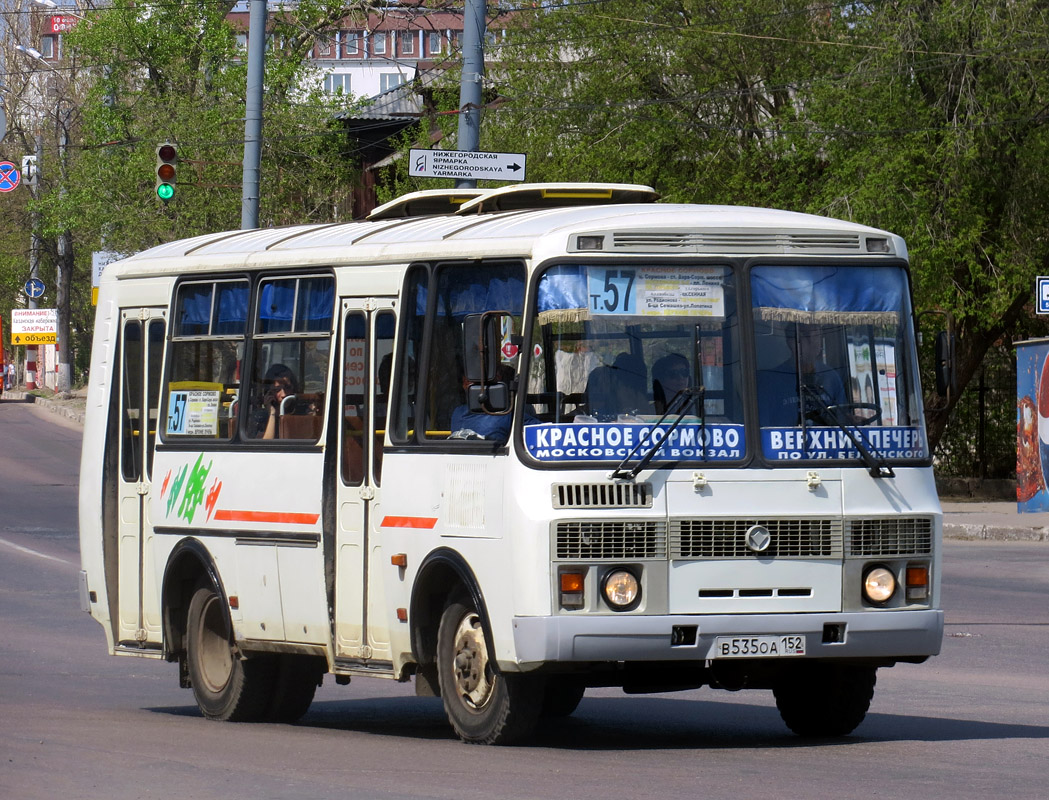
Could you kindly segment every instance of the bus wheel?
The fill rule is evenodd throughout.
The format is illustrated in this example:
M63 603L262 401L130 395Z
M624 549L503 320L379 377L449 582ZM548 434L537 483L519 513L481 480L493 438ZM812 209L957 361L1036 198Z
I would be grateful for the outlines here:
M450 723L464 742L486 744L510 744L520 741L532 733L537 723L542 705L543 686L540 678L533 676L496 674L489 659L486 640L479 615L470 600L459 599L450 603L443 612L438 633L438 674L443 702Z
M774 688L777 707L784 722L797 735L810 738L824 738L845 736L853 731L863 720L870 706L876 681L876 668L823 664L791 670L778 681Z
M548 681L542 706L541 716L548 718L569 717L577 708L585 693L585 686L579 681L564 677L551 677Z
M266 718L270 721L288 723L296 722L308 711L326 670L326 664L323 659L305 656L283 654L277 657L277 665L272 702Z
M202 582L197 587L190 601L187 620L187 654L188 668L195 698L202 713L209 719L236 721L256 721L262 719L269 709L274 683L274 661L268 657L241 659L232 649L228 616L219 596L209 582Z

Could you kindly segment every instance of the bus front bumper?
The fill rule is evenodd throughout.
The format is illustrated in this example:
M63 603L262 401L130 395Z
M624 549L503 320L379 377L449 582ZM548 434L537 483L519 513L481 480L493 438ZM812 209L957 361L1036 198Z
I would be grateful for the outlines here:
M804 636L805 643L804 658L912 660L939 654L943 632L943 610L913 610L777 615L676 615L654 616L609 615L530 617L514 617L513 626L517 661L520 666L559 662L700 661L718 658L715 645L718 637Z

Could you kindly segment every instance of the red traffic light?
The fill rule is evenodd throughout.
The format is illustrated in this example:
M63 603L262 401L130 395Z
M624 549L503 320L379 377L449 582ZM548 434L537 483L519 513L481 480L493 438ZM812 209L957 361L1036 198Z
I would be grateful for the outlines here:
M173 144L161 144L157 150L157 155L160 160L167 162L175 161L177 157L177 153Z

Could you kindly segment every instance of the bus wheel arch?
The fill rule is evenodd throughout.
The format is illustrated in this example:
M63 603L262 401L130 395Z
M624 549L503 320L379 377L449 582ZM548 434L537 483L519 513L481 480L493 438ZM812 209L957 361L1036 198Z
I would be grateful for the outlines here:
M446 546L435 550L426 557L414 581L410 602L411 644L413 657L421 672L437 688L435 671L437 655L438 632L445 607L457 596L467 596L477 609L489 651L489 658L495 663L492 631L484 599L473 571L459 553Z
M228 608L228 601L214 561L206 547L198 539L186 538L176 544L168 558L163 577L161 600L164 648L166 659L172 661L184 657L186 650L186 628L189 606L198 584L205 579L211 583L224 605Z

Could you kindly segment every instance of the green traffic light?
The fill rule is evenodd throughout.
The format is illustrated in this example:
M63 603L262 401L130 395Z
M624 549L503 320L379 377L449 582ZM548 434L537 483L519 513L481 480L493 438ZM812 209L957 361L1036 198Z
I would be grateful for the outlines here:
M162 183L157 186L156 190L158 197L162 200L166 201L172 198L174 194L174 188L171 184Z

